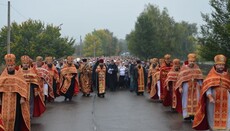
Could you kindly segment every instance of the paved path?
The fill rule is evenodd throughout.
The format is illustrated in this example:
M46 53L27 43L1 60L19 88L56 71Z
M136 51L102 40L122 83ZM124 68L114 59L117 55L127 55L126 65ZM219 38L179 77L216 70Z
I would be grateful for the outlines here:
M62 97L57 98L54 103L47 103L47 110L43 116L39 118L34 118L31 123L32 123L32 131L193 131L191 127L192 126L191 122L184 122L181 115L175 112L171 112L170 108L163 107L161 103L148 100L146 96L136 96L135 93L131 93L123 90L124 91L111 92L107 92L105 98L98 98L93 94L88 98L80 95L73 98L72 102L63 102L64 98Z

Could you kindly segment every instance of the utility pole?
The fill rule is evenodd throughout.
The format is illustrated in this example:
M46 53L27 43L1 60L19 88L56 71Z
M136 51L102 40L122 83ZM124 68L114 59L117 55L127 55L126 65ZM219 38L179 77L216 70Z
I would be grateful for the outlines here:
M8 1L8 25L7 38L7 54L10 54L10 30L11 32L10 23L10 1Z

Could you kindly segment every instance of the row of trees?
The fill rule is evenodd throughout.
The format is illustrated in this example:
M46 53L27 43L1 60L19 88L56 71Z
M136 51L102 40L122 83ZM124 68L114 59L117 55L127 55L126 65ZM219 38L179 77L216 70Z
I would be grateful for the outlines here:
M40 21L32 20L31 19L20 24L13 22L11 26L11 52L17 56L28 55L34 58L39 55L44 56L54 56L57 58L73 54L74 53L83 56L110 56L119 55L123 52L127 52L128 50L134 55L144 59L148 59L154 57L162 57L167 53L171 54L175 57L179 58L183 60L186 59L187 54L191 52L197 52L200 56L206 60L213 60L213 57L217 54L223 54L230 58L230 0L210 0L210 4L213 8L213 12L210 14L201 14L206 24L201 27L201 34L197 36L197 28L196 24L183 21L181 22L177 22L171 17L170 17L166 8L161 11L158 7L150 4L147 5L144 10L137 19L134 30L126 36L126 40L120 40L113 35L113 33L106 29L95 30L85 36L84 40L82 45L75 45L75 39L66 37L62 37L60 32L61 28L59 26L55 26L51 24L46 25ZM6 51L7 27L3 27L0 32L0 59L2 62ZM20 60L18 56L16 60Z
M128 47L131 53L139 57L144 59L148 59L154 57L162 58L164 54L168 53L178 58L184 59L189 52L193 52L195 45L196 41L195 37L197 34L197 29L196 24L191 24L183 21L179 23L174 21L173 17L170 17L166 8L162 11L156 6L149 4L140 15L137 19L137 21L135 24L135 29L131 33L126 36L126 39L128 43Z
M98 30L94 30L93 32L86 34L83 44L83 56L89 57L90 56L112 56L119 55L120 53L125 51L125 46L124 48L125 42L122 40L118 40L114 35L113 37L113 33L106 29L100 29Z
M29 20L19 24L18 24L14 21L11 26L11 53L14 53L17 57L17 61L21 60L20 59L20 56L24 55L28 55L33 59L37 56L53 56L57 58L69 55L72 55L74 52L74 48L73 46L75 42L74 38L62 37L60 31L60 27L50 24L46 25L40 21L33 20ZM3 27L0 32L0 58L2 62L4 57L4 56L7 52L6 51L7 27Z
M178 58L182 59L186 59L187 54L191 52L195 52L199 54L200 58L207 61L213 61L214 56L218 54L223 54L229 58L230 58L230 0L210 0L210 4L213 9L211 14L201 14L202 17L206 24L202 25L200 34L198 36L197 28L196 24L182 21L183 22L175 22L173 18L169 16L166 8L161 11L158 7L150 4L146 6L144 10L139 16L136 21L134 30L125 37L128 43L128 47L131 53L142 58L147 59L153 57L163 57L164 54L169 53ZM230 62L228 59L229 64L230 66Z
M103 56L101 55L108 56L118 55L123 52L127 51L127 43L123 40L119 40L113 36L113 33L106 29L95 30L92 32L86 35L82 45L78 45L75 43L75 39L66 37L62 37L60 32L61 28L59 26L55 26L51 24L46 25L40 21L32 20L30 20L23 22L20 24L13 22L11 26L11 52L17 56L17 63L20 59L20 56L24 55L28 55L33 59L39 55L44 57L49 56L53 56L57 58L66 56L75 54L79 56ZM1 64L4 60L4 56L7 52L6 51L7 28L6 26L1 29L0 34L0 56Z

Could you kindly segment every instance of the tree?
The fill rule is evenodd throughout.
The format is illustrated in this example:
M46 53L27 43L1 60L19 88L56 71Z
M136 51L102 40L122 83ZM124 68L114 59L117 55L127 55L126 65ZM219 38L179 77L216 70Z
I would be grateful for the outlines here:
M73 38L61 37L60 28L51 24L46 25L40 21L32 20L30 18L30 20L23 22L20 24L13 22L11 25L11 53L14 53L17 57L17 62L19 62L21 56L23 55L27 55L34 59L35 57L39 55L44 57L47 56L53 56L57 58L69 55L71 55L74 53L74 49L73 45L75 41ZM0 50L1 50L0 55L2 62L4 57L4 55L7 53L6 50L7 28L8 27L4 27L1 29L0 36Z
M223 54L229 58L230 58L230 1L228 0L210 0L210 5L212 6L213 10L214 11L210 14L212 15L206 14L201 14L206 24L201 26L201 33L202 37L199 38L200 45L200 49L199 52L200 56L207 60L209 60L213 61L214 56L218 54Z
M101 55L107 56L111 56L118 55L119 46L118 45L118 40L117 38L113 36L113 33L106 29L101 29L99 30L94 30L93 32L89 33L85 36L85 39L83 43L83 52L84 56L94 56L94 52L95 52L95 56L103 56Z
M176 57L180 58L184 60L187 59L187 54L191 53L192 52L196 52L197 38L196 39L197 29L196 24L190 24L184 21L183 21L179 23L175 23L173 31L173 37L172 46L174 50L173 55L178 56Z
M153 57L157 57L160 58L164 56L164 54L168 53L173 55L175 57L179 58L183 58L182 55L186 54L193 51L194 45L194 41L191 41L194 39L197 32L196 24L190 24L186 22L183 22L179 23L175 22L173 18L168 15L168 11L165 7L162 12L158 7L150 4L148 4L145 8L143 12L139 15L135 24L135 29L131 31L131 33L126 36L126 39L128 43L128 48L132 54L144 59L148 59ZM180 52L185 52L183 53Z
M90 33L86 35L83 47L83 52L84 56L88 57L93 56L99 56L103 55L103 52L101 47L100 49L101 45L101 42L99 38L94 35Z

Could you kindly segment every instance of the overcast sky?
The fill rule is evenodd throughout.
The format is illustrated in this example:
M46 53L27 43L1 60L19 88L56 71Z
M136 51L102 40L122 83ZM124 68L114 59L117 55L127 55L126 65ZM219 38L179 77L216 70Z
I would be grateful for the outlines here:
M133 29L138 16L144 10L145 6L149 3L159 6L161 10L165 7L167 8L170 16L171 16L178 22L183 20L192 23L196 23L199 25L204 24L204 23L201 17L201 12L206 13L211 13L211 7L209 4L209 0L11 0L11 21L21 22L25 21L30 18L34 20L40 20L45 23L53 24L58 26L58 25L62 24L62 35L72 37L79 41L80 34L83 37L88 33L93 31L95 29L108 29L113 32L116 37L125 39L126 34L129 34L132 29ZM7 0L0 0L0 28L7 24Z

